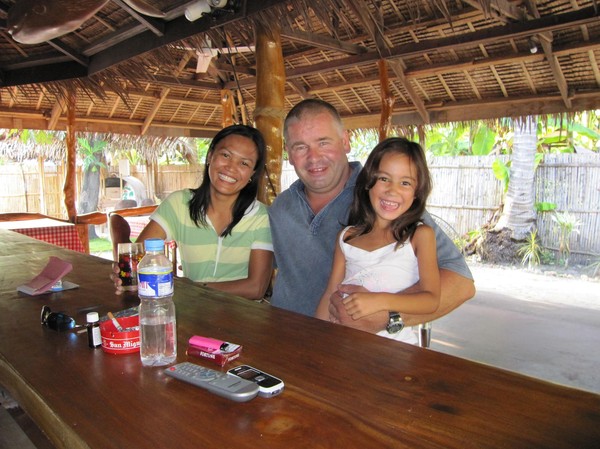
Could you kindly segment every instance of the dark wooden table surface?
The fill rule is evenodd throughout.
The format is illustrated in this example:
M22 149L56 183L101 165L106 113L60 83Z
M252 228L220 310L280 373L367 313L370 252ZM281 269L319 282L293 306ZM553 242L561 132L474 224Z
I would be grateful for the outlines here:
M88 347L86 334L54 332L40 325L39 316L42 305L67 312L83 323L87 311L96 310L101 314L137 305L137 296L115 296L109 277L110 262L43 243L16 233L0 229L0 382L20 403L58 448L297 448L384 448L600 448L600 396L396 342L198 287L177 279L175 290L178 331L178 361L189 360L185 353L187 339L195 334L218 338L244 345L241 358L225 368L241 363L251 364L283 379L287 385L282 395L271 399L258 398L246 403L235 403L165 376L161 368L142 368L138 354L112 355ZM80 289L32 297L16 292L16 287L34 277L52 254L73 262L75 270L65 278L80 285ZM217 367L199 359L189 359L204 366Z

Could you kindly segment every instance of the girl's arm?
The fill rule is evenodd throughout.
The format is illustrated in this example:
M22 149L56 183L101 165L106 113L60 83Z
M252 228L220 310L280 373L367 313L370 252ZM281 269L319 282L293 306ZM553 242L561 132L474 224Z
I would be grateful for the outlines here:
M273 252L266 250L253 249L250 253L248 272L248 278L232 281L203 283L203 285L222 291L237 295L248 299L255 300L263 298L271 280L272 274Z
M411 241L417 259L420 279L418 291L409 293L384 293L356 292L351 294L343 300L347 312L354 320L382 311L394 311L415 314L433 313L438 307L440 296L440 278L437 262L435 236L433 229L425 225L421 225L416 230Z
M339 234L335 248L332 266L332 271L325 291L316 310L315 316L318 318L329 321L330 317L329 309L330 297L338 288L339 284L343 281L345 274L345 259L339 244Z

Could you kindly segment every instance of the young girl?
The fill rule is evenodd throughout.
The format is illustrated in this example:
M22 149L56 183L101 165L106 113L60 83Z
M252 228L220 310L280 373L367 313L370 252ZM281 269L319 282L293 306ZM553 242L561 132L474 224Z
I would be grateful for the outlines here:
M349 216L349 226L340 232L335 251L331 276L316 312L317 318L329 320L329 298L338 288L339 284L360 285L365 288L344 298L344 307L353 320L381 311L389 311L422 314L432 313L438 308L440 293L439 271L437 266L435 233L432 228L422 223L420 218L425 210L426 200L431 190L431 182L424 153L420 145L402 138L390 138L381 142L373 149L356 181L354 197ZM386 337L416 344L417 338L409 327L395 334L384 331L377 333ZM407 293L401 292L419 282L418 291Z
M256 200L257 191L266 156L266 146L261 133L253 127L242 125L233 125L223 129L216 134L208 149L202 183L198 188L177 191L169 195L150 217L150 221L139 236L137 241L143 241L149 238L159 238L176 241L181 255L184 277L216 289L252 299L262 298L271 279L273 250L266 206ZM119 293L121 280L112 276Z

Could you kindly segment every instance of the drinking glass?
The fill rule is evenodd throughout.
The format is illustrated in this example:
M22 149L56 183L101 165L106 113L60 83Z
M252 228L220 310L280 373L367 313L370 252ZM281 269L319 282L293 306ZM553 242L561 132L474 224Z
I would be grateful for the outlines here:
M118 243L118 255L119 277L121 279L123 290L128 291L137 291L137 265L144 255L144 248L143 243Z

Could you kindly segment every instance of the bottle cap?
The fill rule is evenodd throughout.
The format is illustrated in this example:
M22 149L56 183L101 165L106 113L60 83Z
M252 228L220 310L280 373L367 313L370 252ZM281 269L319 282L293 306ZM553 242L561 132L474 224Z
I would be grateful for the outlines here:
M98 312L90 312L86 314L86 319L88 323L93 323L99 321L99 317Z
M145 243L145 247L146 251L164 251L164 240L162 239L148 239L143 243Z

